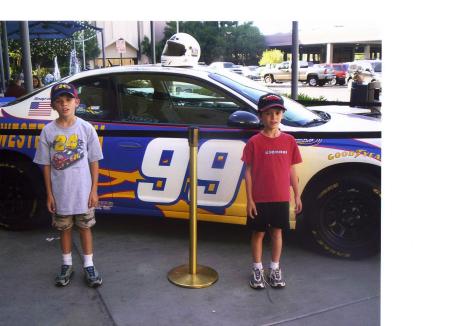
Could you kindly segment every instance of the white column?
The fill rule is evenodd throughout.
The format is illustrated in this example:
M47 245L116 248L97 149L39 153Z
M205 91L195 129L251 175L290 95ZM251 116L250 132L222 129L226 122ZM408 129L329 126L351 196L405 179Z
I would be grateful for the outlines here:
M368 60L370 59L370 45L365 45L364 48L364 58Z
M332 43L327 43L326 50L326 63L328 64L333 62L333 51L334 47Z

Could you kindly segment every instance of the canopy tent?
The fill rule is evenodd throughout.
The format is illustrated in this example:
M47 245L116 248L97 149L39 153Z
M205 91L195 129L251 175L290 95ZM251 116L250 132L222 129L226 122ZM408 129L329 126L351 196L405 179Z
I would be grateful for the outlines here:
M72 38L74 33L86 29L92 29L101 32L102 47L103 65L104 67L105 65L103 29L85 23L73 21L28 21L28 27L29 39L51 39ZM21 26L24 22L16 21L7 21L3 26L6 31L6 35L8 39L19 39L24 40L23 33ZM24 71L24 74L28 74L31 75L31 71ZM24 53L24 57L29 56L29 53ZM3 73L1 74L2 81L4 79ZM7 40L4 45L6 48L7 44ZM7 65L9 68L9 61L8 61ZM9 60L7 56L5 60Z
M73 21L29 21L28 24L29 31L29 35L30 39L50 39L71 38L74 33L88 28L100 31L101 29L91 25ZM21 39L20 29L20 25L18 21L6 21L7 33L8 39Z

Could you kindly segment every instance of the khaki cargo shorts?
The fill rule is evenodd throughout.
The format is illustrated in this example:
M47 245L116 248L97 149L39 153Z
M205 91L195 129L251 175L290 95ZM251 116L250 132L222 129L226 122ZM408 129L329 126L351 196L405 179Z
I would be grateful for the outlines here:
M96 209L92 208L87 211L89 212L82 214L68 215L64 215L52 214L52 226L56 229L60 231L66 230L72 228L75 223L78 228L90 228L96 224L95 216L95 210Z

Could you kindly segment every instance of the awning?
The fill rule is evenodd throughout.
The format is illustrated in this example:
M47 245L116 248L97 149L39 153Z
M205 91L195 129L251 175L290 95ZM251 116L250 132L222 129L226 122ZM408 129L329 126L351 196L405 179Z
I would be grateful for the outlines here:
M28 21L29 31L29 35L30 39L56 39L69 38L73 37L74 33L88 28L99 31L103 29L90 25L79 22L73 21ZM8 39L21 39L20 28L20 22L16 21L6 21L7 29L7 33Z

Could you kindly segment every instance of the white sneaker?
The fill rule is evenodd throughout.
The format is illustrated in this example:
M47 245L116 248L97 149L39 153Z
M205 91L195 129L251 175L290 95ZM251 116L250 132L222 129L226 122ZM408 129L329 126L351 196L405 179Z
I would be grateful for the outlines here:
M269 269L269 273L268 280L269 285L274 288L282 288L286 286L285 282L282 278L282 273L280 268L276 269Z
M264 271L263 269L252 269L252 273L249 284L251 288L256 289L263 289L265 288Z

